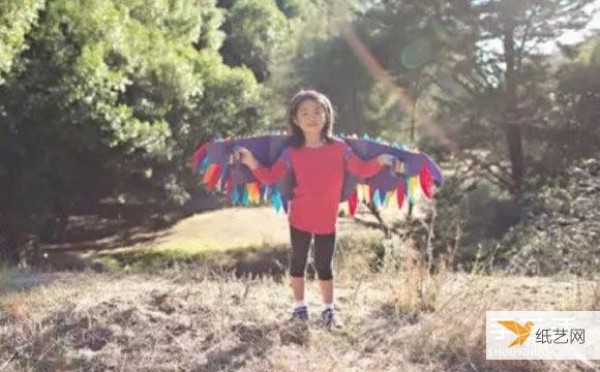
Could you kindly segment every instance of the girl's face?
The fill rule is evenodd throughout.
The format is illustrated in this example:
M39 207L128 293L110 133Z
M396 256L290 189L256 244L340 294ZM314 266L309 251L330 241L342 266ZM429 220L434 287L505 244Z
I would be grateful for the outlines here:
M295 119L295 124L298 125L305 134L320 134L325 124L326 114L324 109L321 104L311 99L307 99L300 104L297 111Z

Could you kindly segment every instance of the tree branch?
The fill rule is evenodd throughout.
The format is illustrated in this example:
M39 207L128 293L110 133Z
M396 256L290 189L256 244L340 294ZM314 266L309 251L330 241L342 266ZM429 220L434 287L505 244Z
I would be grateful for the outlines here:
M529 37L529 34L532 28L533 24L533 19L534 17L537 13L534 8L531 13L530 17L528 17L523 35L522 41L517 53L518 53L517 60L517 70L521 70L524 53L525 45Z

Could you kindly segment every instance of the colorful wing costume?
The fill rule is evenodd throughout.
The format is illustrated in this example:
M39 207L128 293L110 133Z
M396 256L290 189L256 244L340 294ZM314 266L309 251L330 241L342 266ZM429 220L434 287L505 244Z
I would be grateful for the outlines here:
M288 145L289 137L284 135L265 135L253 137L211 141L200 146L193 156L191 163L194 172L203 174L203 182L208 190L220 190L229 197L234 205L258 204L262 201L271 203L274 209L287 211L288 201L293 198L294 176L291 170L274 185L262 185L254 176L247 166L239 163L231 163L230 158L237 147L246 147L263 166L269 167L273 165ZM395 205L400 209L407 198L412 204L419 198L421 193L429 200L433 197L435 188L442 184L442 175L438 166L425 153L409 151L397 145L391 145L365 137L361 138L340 136L339 138L347 143L358 157L367 160L382 154L389 154L405 163L405 173L399 174L386 167L374 176L361 180L346 170L341 195L341 202L348 202L350 214L354 215L359 201L371 202L378 207L387 207Z

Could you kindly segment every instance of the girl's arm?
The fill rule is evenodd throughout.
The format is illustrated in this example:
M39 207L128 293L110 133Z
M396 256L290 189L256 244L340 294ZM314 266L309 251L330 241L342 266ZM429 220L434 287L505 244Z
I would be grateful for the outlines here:
M255 177L262 183L268 185L275 183L282 177L284 176L290 164L289 157L286 149L282 154L278 160L269 168L262 166L249 150L245 148L238 148L233 156L240 160L243 164L247 165Z
M378 173L382 169L382 164L377 156L367 161L360 159L348 145L345 150L344 157L345 162L347 170L354 175L360 178L368 178Z
M344 155L345 163L348 171L360 178L368 178L378 173L384 165L392 167L395 172L400 173L404 172L404 168L403 164L391 155L386 154L382 154L367 161L363 160L356 155L349 146L348 146Z
M264 167L262 165L258 164L256 168L250 168L254 176L263 184L270 185L276 182L285 175L287 168L286 162L280 157L270 168Z

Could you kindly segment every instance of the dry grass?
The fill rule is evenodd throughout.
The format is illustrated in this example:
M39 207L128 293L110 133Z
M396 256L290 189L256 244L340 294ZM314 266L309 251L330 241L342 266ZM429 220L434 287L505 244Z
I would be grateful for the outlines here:
M313 318L307 326L289 323L290 292L288 287L268 277L257 279L236 278L230 275L188 271L172 271L157 275L127 275L80 273L51 274L28 280L17 274L3 283L6 292L0 301L0 370L88 370L217 371L221 370L282 371L310 370L351 371L373 370L432 371L444 370L461 371L567 370L586 366L571 362L489 362L485 360L484 327L485 309L561 309L575 299L572 295L579 286L579 309L591 309L598 305L592 294L598 292L595 283L566 281L557 282L550 279L483 277L445 273L430 278L422 272L423 263L410 268L402 266L403 274L388 267L379 273L340 276L336 294L339 313L345 322L344 330L327 333L317 322L319 300L315 282L308 285L307 292ZM21 282L20 291L7 285Z
M207 251L224 251L258 246L287 244L289 240L289 230L286 214L278 212L269 207L256 207L250 208L232 207L201 213L182 220L152 240L143 242L143 248L158 251L166 251L175 250L188 253L195 253ZM349 218L341 218L339 225L339 233L342 237L358 230L365 230L362 225ZM363 221L375 223L375 219L367 212L365 208L361 208L359 215ZM118 249L112 249L112 252L120 252L140 249L140 244L134 245L124 245ZM385 217L390 220L397 219L401 214L397 211L393 214L390 210Z
M320 303L316 282L309 281L306 294L312 318L308 325L289 323L291 291L279 278L268 275L253 278L241 277L202 266L186 266L152 273L53 273L29 275L6 271L0 273L0 371L110 370L127 371L422 371L551 371L599 369L600 365L569 362L486 361L484 327L486 310L600 310L600 284L573 279L502 276L484 276L449 272L442 263L434 275L429 273L428 264L409 241L385 240L380 233L355 228L350 234L341 237L336 257L336 305L345 324L342 330L329 332L320 327L317 320Z
M289 228L286 215L267 207L254 208L229 208L207 212L184 219L141 245L137 243L101 251L81 252L76 256L83 257L85 262L67 267L89 266L104 271L131 271L136 272L161 271L166 268L200 262L209 262L213 267L218 266L244 273L282 272L281 265L285 265L289 241ZM360 221L348 218L340 218L338 232L339 242L353 241L353 245L365 243L367 249L373 245L380 244L382 233L377 227L371 227L378 223L365 208L359 213ZM65 256L49 250L48 266L61 268L65 266ZM402 215L396 211L393 215L391 211L385 216L390 222ZM273 265L276 260L279 264Z

